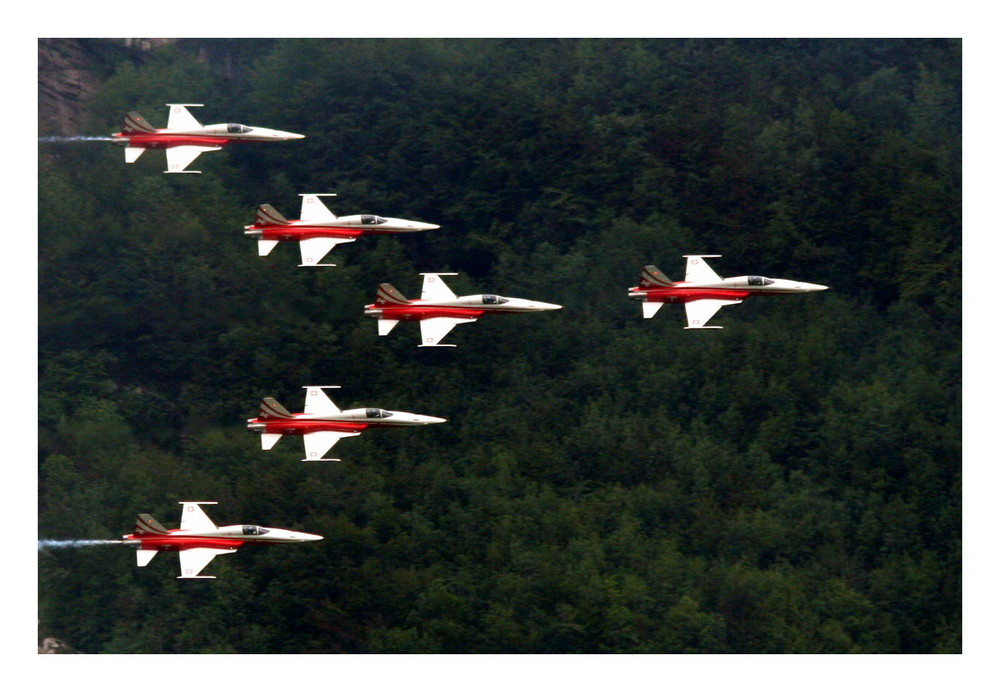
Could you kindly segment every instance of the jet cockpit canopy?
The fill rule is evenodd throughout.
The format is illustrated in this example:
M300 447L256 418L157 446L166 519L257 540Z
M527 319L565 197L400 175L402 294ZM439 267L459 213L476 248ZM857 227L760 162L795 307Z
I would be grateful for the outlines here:
M387 219L379 216L371 215L361 215L361 223L365 225L376 225L383 224L387 223Z
M747 276L748 285L753 286L762 286L771 284L775 281L765 277L759 276Z
M231 133L235 133L242 134L251 132L254 128L241 124L233 123L229 123L226 127L227 132Z
M506 303L509 299L497 295L491 294L486 294L482 296L482 303L489 305L496 305Z
M374 408L367 408L366 411L366 418L387 418L392 416L391 412L382 409Z
M242 531L244 535L262 535L267 533L270 531L266 528L254 525L243 525Z

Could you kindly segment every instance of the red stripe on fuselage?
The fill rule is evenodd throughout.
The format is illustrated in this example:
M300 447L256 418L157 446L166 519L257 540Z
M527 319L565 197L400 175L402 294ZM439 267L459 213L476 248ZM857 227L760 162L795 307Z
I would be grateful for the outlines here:
M154 133L117 133L114 137L125 139L128 146L155 149L164 149L179 146L209 146L220 147L229 144L231 140L224 137L201 136L195 135L166 135Z
M483 315L486 310L465 308L436 306L390 306L386 304L374 306L382 310L381 319L392 320L420 320L438 317L467 318L477 319Z
M250 423L265 423L265 433L292 435L326 431L341 432L362 432L372 424L365 422L308 420L294 419L256 419Z
M357 238L366 232L360 229L310 226L264 225L255 224L246 230L253 231L261 231L261 240L298 241L313 238Z
M760 294L747 290L692 288L675 287L650 289L646 290L636 287L629 290L633 292L645 292L647 302L684 303L705 299L742 300L753 294Z
M244 545L245 541L239 539L192 536L161 536L151 537L143 535L135 535L128 538L140 539L140 548L145 550L174 551L196 548L239 548Z

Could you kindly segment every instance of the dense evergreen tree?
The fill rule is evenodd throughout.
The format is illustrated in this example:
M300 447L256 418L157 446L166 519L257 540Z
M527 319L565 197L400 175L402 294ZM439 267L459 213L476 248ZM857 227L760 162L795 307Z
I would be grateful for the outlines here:
M212 563L216 582L177 582L172 555L138 571L129 550L102 548L39 552L39 629L87 652L952 652L961 650L960 43L936 40L193 40L135 56L106 41L89 44L113 66L80 127L107 132L131 109L158 125L167 100L203 102L206 122L229 119L307 133L302 142L205 154L201 176L164 176L155 151L126 167L117 148L39 148L39 534L46 538L112 538L127 532L142 511L173 527L179 499L217 499L214 519L292 527L325 535L319 544L243 551ZM340 401L445 415L450 422L424 430L377 431L340 443L341 464L304 465L295 440L264 453L242 423L268 394L297 409L303 384L341 384ZM725 331L684 331L678 307L645 321L625 293L645 263L679 275L684 253L722 253L715 266L724 275L759 272L831 285L824 295L752 300L715 318ZM422 271L456 271L455 291L519 294L565 305L559 313L483 320L453 333L457 349L415 349L411 324L382 339L361 310L384 280L413 295ZM281 246L262 259L241 231L265 201L294 218L303 192L336 192L335 213L370 212L440 223L442 229L409 237L362 239L332 252L337 269L300 270L294 248Z

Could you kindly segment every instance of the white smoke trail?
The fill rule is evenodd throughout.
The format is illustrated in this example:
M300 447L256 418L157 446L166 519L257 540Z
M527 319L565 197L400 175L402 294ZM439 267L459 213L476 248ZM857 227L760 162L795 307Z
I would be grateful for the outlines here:
M38 551L48 549L80 547L100 545L121 544L122 540L79 539L69 539L65 540L49 539L38 539Z
M105 136L48 136L46 137L39 137L38 140L41 143L64 142L100 141L114 141L113 137Z

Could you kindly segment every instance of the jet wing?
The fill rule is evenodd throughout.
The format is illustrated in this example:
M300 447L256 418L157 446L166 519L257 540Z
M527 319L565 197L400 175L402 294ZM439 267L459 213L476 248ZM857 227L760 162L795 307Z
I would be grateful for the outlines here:
M189 132L202 129L200 122L187 110L187 106L194 107L199 107L203 104L167 104L169 107L167 129L171 130L184 131Z
M440 273L424 273L421 300L432 302L442 302L455 301L457 297L440 277L442 276L455 275L451 273L444 274Z
M701 299L685 303L688 324L687 329L706 328L716 328L721 329L721 326L706 326L706 323L722 306L738 304L743 300L707 299Z
M334 265L319 265L318 262L335 246L343 243L354 242L355 238L337 238L317 237L301 240L299 243L302 262L301 266L336 266Z
M718 257L721 255L687 255L687 262L685 282L690 283L717 283L722 281L718 274L712 270L704 260L707 257Z
M167 173L200 173L200 171L189 171L183 170L202 153L210 151L218 151L222 147L186 145L166 148L167 166Z
M324 458L324 456L341 438L357 436L362 433L358 432L318 431L320 432L306 433L303 437L306 458L302 461L339 461L339 459Z
M422 347L439 346L456 346L453 344L443 344L439 343L455 326L462 323L475 322L477 318L463 318L436 317L425 319L420 321L421 336L421 343L418 345Z
M340 413L340 410L324 392L323 387L315 386L306 386L306 391L304 407L304 414L316 414L323 415Z
M300 220L311 222L332 222L336 220L336 216L326 207L317 194L303 194L300 216Z
M180 566L181 572L178 578L201 578L214 579L214 576L200 576L200 572L218 555L236 552L236 548L191 548L179 551Z
M214 531L217 527L201 508L199 504L217 504L214 502L182 502L183 507L180 524L181 531L191 531L195 532L208 531Z

